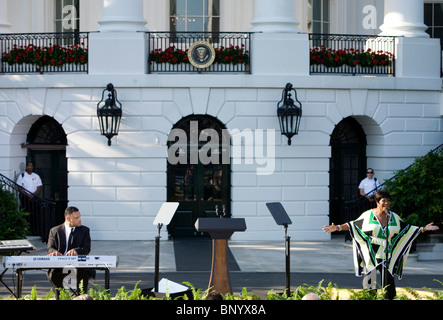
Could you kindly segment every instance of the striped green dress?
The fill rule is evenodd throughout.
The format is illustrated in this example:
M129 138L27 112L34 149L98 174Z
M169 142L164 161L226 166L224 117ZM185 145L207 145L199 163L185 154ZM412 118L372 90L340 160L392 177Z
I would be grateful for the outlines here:
M362 274L368 274L378 266L383 265L387 268L392 275L397 275L401 280L404 266L412 244L415 239L420 233L421 227L409 225L402 221L398 215L393 212L390 213L389 221L387 226L383 228L372 209L365 212L357 219L348 223L351 236L353 240L353 252L355 271L356 276L362 276Z

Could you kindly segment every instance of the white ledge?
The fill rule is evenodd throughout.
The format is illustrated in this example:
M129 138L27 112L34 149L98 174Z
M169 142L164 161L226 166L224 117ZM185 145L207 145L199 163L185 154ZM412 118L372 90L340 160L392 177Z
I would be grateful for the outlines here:
M425 78L378 76L324 75L262 75L213 73L209 74L156 74L134 75L109 74L103 75L79 74L67 73L65 74L9 74L0 76L0 88L77 88L104 87L111 81L116 87L141 88L151 87L164 88L186 88L190 87L219 88L283 88L287 82L293 83L295 88L304 89L358 89L381 90L405 90L442 91L442 78Z

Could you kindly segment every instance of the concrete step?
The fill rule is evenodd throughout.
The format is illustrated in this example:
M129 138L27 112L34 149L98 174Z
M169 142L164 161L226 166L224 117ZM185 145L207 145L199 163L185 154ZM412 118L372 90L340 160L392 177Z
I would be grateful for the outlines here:
M443 260L443 243L435 242L419 242L416 246L416 253L418 253L418 258L417 258L419 261L424 260Z
M427 235L428 242L433 243L443 243L443 234L441 233L432 233Z
M47 244L42 242L41 237L37 236L29 236L25 238L36 248L36 250L31 252L31 254L40 254L41 252L46 253L47 248Z

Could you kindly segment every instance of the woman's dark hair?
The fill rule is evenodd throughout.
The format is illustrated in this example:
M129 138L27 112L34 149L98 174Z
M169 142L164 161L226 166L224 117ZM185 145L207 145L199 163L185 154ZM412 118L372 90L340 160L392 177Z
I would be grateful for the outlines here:
M385 198L390 200L391 198L391 196L389 192L381 190L377 190L374 196L374 198L377 204L382 198Z

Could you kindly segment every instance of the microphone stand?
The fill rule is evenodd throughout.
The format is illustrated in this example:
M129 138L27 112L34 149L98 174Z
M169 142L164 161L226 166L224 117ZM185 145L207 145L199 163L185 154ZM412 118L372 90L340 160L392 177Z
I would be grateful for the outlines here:
M386 264L388 260L388 251L389 243L388 245L389 231L390 213L389 209L387 209L385 210L387 217L386 230L382 233L384 234L386 239L385 252L383 259L382 270L382 288L385 288L386 284L386 276L385 274L387 271L388 270Z

